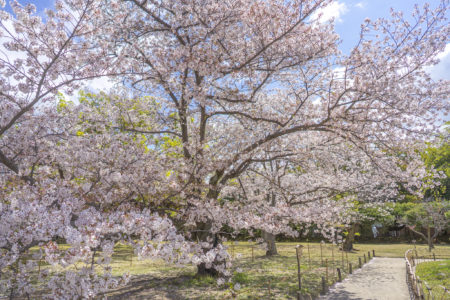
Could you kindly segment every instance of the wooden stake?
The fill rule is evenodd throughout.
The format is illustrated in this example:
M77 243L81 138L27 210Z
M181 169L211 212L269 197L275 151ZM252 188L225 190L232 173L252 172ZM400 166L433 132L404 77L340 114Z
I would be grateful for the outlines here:
M327 283L325 279L326 278L322 276L322 295L325 295L327 291Z
M251 248L252 258L252 262L254 262L254 245L252 245Z
M130 268L132 266L133 258L133 250L132 248L130 259Z
M320 242L320 250L321 262L321 266L323 266L323 261L322 246L322 242Z
M332 266L331 266L333 270L333 281L335 277L335 266L334 251L334 244L333 242L331 246L332 252Z
M298 269L298 287L300 291L301 289L301 264L300 260L301 252L301 246L299 245L297 245L296 248L297 263Z
M310 246L308 242L307 246L308 250L309 265L309 267L310 271L311 269L311 261L310 250Z
M346 259L346 263L347 267L349 264L348 258L348 254L349 253L345 252Z

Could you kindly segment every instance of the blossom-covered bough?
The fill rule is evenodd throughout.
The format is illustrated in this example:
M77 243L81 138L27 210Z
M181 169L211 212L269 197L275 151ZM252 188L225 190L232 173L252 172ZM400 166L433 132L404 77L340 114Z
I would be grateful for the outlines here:
M423 166L415 159L404 168L398 153L414 158L421 142L433 133L442 113L448 110L448 82L432 80L424 70L437 62L435 58L448 42L449 28L445 22L448 0L433 10L427 6L417 10L408 24L399 13L393 13L392 20L367 21L362 25L360 41L347 56L337 50L338 37L332 23L320 21L320 10L331 2L323 0L261 1L227 1L66 0L56 2L55 10L47 10L45 21L35 15L33 5L23 7L13 1L14 16L0 10L0 178L1 184L0 241L1 291L10 295L31 295L38 282L47 284L51 298L91 298L127 281L111 277L109 264L116 242L129 243L141 257L159 257L174 263L195 263L200 273L228 276L230 266L222 229L226 224L234 229L261 229L270 234L285 233L295 235L289 224L295 222L323 224L323 234L347 206L344 200L336 202L336 195L343 194L374 200L393 199L399 181L416 192L424 175ZM122 83L110 94L82 94L74 104L64 98L87 80L108 75ZM56 273L40 267L44 260L55 266ZM276 196L270 201L265 197L273 192ZM268 166L277 166L268 173Z
M113 135L106 131L101 134L98 123L95 134L83 136L83 117L89 117L89 111L80 109L71 111L59 92L69 93L84 80L108 74L117 74L113 68L118 59L109 57L94 37L93 16L87 13L100 7L93 1L57 3L55 11L48 10L45 22L35 15L33 6L22 7L16 2L12 2L15 18L1 10L0 36L2 43L0 62L1 82L1 121L0 125L1 145L0 149L2 198L0 219L1 235L1 291L12 298L18 295L32 295L36 280L47 284L53 298L89 298L117 286L120 280L111 277L108 266L115 241L131 242L140 256L160 256L174 262L184 262L191 250L166 216L161 216L147 207L141 207L126 202L138 192L132 188L123 188L130 181L136 183L143 180L150 186L154 185L154 179L148 177L158 172L135 164L136 155L145 155L145 149L130 136ZM63 272L49 274L49 268L39 268L45 262L65 268ZM61 242L70 244L68 250L57 247ZM140 177L125 179L126 171ZM100 276L93 266L103 266ZM80 270L73 267L77 263L86 265ZM140 185L147 195L151 195L144 185ZM144 156L139 163L153 158ZM170 242L154 247L153 243ZM133 241L137 236L140 240L139 245ZM97 253L102 255L98 259L93 256ZM31 251L33 246L41 249Z
M281 159L265 160L261 163L250 166L234 183L227 186L222 193L233 199L257 216L263 216L263 221L256 227L264 230L263 236L268 245L267 255L277 254L274 242L275 234L281 233L297 235L290 226L301 221L303 225L314 225L325 238L335 241L343 226L354 223L355 215L353 207L355 200L374 204L398 199L402 197L399 193L399 184L408 183L407 190L420 195L421 181L427 176L417 152L414 156L405 157L401 155L383 162L384 168L380 168L364 153L344 140L334 139L326 135L314 138L310 136L307 140L309 144L303 151L297 150L296 154ZM380 163L385 158L386 154L373 151L373 155L378 154L376 161ZM402 168L406 160L409 167ZM291 143L290 148L296 147Z

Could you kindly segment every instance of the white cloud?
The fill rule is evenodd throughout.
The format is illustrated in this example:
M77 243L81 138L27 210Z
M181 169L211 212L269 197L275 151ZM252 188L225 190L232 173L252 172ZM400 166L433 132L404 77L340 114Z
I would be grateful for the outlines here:
M441 60L447 57L450 53L450 44L447 44L443 52L439 53L437 56L437 58Z
M437 58L441 61L436 65L432 67L431 67L427 70L431 75L431 77L435 80L443 79L446 80L450 80L450 44L447 44L444 51L437 55Z
M333 1L332 3L323 8L316 11L313 16L314 19L319 19L320 22L325 22L329 21L333 19L336 22L341 22L343 21L341 17L342 16L346 13L348 12L348 8L346 4L342 2L337 1Z
M365 9L367 5L368 4L364 1L360 1L362 2L357 2L359 3L355 4L355 7L362 9Z
M113 80L107 77L100 77L92 80L87 81L83 82L83 86L84 85L86 89L96 92L102 91L106 92L110 91L116 82Z
M81 87L75 91L70 95L64 92L62 92L66 100L72 101L76 104L80 103L79 102L79 91L86 91L95 93L104 92L108 94L112 89L117 82L111 78L105 77L99 77L91 80L87 80L81 81Z
M345 67L336 67L338 68L334 68L333 71L335 78L336 79L343 79L345 74Z
M11 40L10 35L6 32L11 32L14 36L15 32L15 31L12 20L10 19L6 19L8 20L1 20L0 31L2 31L0 35L0 59L11 62L11 63L15 61L15 60L19 58L22 59L26 59L27 57L26 53L21 51L10 51L6 49L3 45L4 43L12 41Z

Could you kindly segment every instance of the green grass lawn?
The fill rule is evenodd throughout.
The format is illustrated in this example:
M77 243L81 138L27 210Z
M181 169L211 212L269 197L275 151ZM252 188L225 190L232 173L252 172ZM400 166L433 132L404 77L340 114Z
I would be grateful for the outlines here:
M238 299L296 299L298 288L296 245L301 244L303 248L301 259L302 294L318 295L321 290L322 275L328 279L328 285L335 283L337 279L337 268L340 268L343 278L349 274L349 262L354 270L358 268L360 257L363 264L365 255L368 262L368 251L372 257L374 249L376 256L389 257L404 257L405 251L415 247L410 244L355 244L353 252L343 253L337 245L314 243L277 243L279 256L266 257L263 249L248 242L228 242L229 252L233 258L233 273L232 282L222 286L218 286L215 278L207 277L197 277L195 266L184 266L180 267L157 260L139 260L133 253L131 247L119 244L116 246L111 266L114 276L119 276L125 273L129 273L133 279L126 287L113 291L107 295L109 299L230 299L234 297ZM439 245L434 249L434 253L437 258L446 256L450 259L450 245ZM416 249L419 256L431 256L426 245L417 245ZM230 287L238 282L241 287L238 291L233 291ZM55 272L64 270L42 265L42 268L50 268ZM448 278L448 263L446 273ZM435 281L430 280L430 284Z
M295 299L298 288L297 269L297 262L295 252L295 246L299 243L277 243L279 255L272 257L266 257L264 250L247 242L232 243L228 243L230 253L233 257L233 282L241 284L241 289L233 295L230 289L223 287L218 287L214 278L199 278L195 276L195 267L187 266L182 268L167 264L161 261L147 260L140 261L133 257L131 249L125 246L118 246L113 262L114 275L118 275L128 271L133 277L133 281L127 287L111 293L110 298L115 299L121 299L124 295L128 295L135 299L159 298L164 299L230 299L234 296L239 299ZM340 268L343 277L347 276L350 262L355 270L359 266L358 257L364 262L364 254L368 258L368 251L372 257L373 249L376 256L389 257L404 257L405 251L414 247L410 244L355 244L355 250L343 255L336 245L313 243L300 243L303 247L303 253L301 258L302 288L302 294L318 295L321 290L321 277L328 275L328 284L332 285L337 279L337 272L336 268ZM438 245L434 251L436 258L446 255L450 258L450 246ZM419 256L431 255L426 245L417 245L416 249Z
M450 299L450 294L448 293L444 296L444 287L448 290L450 290L450 260L444 260L440 261L424 262L417 265L416 270L416 275L423 281L427 283L423 285L424 295L428 295L428 290L426 286L430 288L433 295L434 299Z

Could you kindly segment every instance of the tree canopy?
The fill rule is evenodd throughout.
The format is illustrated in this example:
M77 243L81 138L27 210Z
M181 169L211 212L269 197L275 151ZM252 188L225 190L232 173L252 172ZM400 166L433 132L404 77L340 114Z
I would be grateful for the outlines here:
M227 225L237 232L243 228L262 229L269 233L292 232L289 222L313 222L327 226L335 210L344 212L355 194L369 201L392 199L398 195L398 182L411 193L419 194L425 187L435 184L433 179L417 152L437 129L448 109L449 82L433 80L427 72L448 42L450 28L445 18L449 1L444 0L436 7L417 7L408 23L400 12L393 11L391 19L367 20L361 26L360 39L347 56L338 50L339 38L331 23L320 20L320 10L330 4L330 0L227 0L223 1L195 0L61 0L41 18L32 4L11 3L13 15L2 9L0 15L0 178L1 185L0 246L1 290L11 294L31 295L37 281L47 284L53 298L92 298L127 281L111 277L110 261L116 242L131 244L140 257L159 257L173 263L197 265L199 273L229 277L231 261L223 243L227 237L221 230ZM116 81L116 89L108 93L83 93L72 103L67 99L89 79L105 77ZM83 264L83 268L71 269L34 278L32 271L40 260L63 267ZM426 152L430 160L438 161L442 153ZM276 202L268 204L265 195L276 192ZM243 195L238 201L226 201L232 193ZM31 247L39 247L33 259L29 259ZM267 173L269 164L281 166ZM95 267L104 269L102 275L95 273Z

